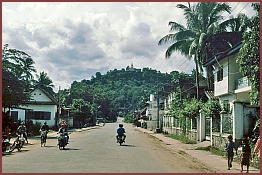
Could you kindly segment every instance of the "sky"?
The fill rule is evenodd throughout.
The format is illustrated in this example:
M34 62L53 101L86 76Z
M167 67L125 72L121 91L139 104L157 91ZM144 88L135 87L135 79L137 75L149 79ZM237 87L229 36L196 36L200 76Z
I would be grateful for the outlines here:
M185 20L182 9L175 8L178 3L188 4L184 2L71 2L2 2L2 46L8 44L9 48L23 51L30 55L35 62L34 66L38 75L44 71L52 80L55 86L53 91L57 92L60 86L61 89L68 89L74 81L88 80L98 72L104 75L110 70L126 68L132 64L136 69L150 68L157 70L163 73L168 73L175 71L190 73L195 67L194 61L185 57L178 52L173 53L169 59L165 59L165 52L170 44L159 46L158 41L163 37L169 33L168 21L174 21L185 25ZM244 13L249 16L255 15L250 2L230 2L229 4L232 8L232 14L224 14L226 20L231 15L235 16L240 13Z

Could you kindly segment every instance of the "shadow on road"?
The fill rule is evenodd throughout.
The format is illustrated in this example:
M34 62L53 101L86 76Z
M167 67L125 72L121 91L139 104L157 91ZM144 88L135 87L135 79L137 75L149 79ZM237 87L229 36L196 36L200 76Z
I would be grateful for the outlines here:
M63 149L60 150L80 150L82 149L72 148L65 148Z
M45 145L47 146L41 146L44 147L49 148L54 147L58 147L56 146L51 146Z
M134 145L122 144L121 146L134 147L136 147Z

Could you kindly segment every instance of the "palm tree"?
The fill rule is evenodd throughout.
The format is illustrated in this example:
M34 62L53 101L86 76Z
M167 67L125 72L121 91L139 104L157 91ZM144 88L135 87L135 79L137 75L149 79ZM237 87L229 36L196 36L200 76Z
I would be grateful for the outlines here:
M53 83L51 79L48 76L46 72L45 74L44 70L42 73L41 71L39 75L35 75L37 76L37 80L34 80L34 85L39 87L48 92L52 95L54 94L53 89L54 85L51 83Z
M28 90L30 87L30 85L32 81L29 81L34 79L34 78L31 72L36 72L36 70L33 66L34 62L32 58L30 57L28 57L24 59L21 63L22 69L23 71L22 78L25 80L27 88Z
M187 25L186 27L176 22L169 21L170 32L177 31L176 33L172 33L165 36L159 41L159 45L165 44L172 41L171 47L170 45L166 51L165 57L169 58L174 51L179 51L190 59L194 59L196 67L196 79L197 99L199 99L199 70L202 71L201 61L201 57L200 53L205 37L210 36L220 31L217 30L218 22L222 21L223 18L221 14L224 12L230 13L231 7L227 3L207 2L202 2L192 6L189 2L187 6L179 3L176 7L184 10L184 15L187 21Z

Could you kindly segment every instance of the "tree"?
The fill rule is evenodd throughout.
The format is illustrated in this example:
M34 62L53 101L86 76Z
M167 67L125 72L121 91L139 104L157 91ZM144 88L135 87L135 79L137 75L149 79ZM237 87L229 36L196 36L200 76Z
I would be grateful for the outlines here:
M202 2L192 6L189 2L187 6L178 3L177 8L184 9L184 15L187 21L187 27L185 27L179 23L170 21L169 24L170 28L170 32L177 31L176 33L166 35L161 39L158 44L161 45L169 42L173 43L168 48L165 55L166 58L169 58L174 51L179 51L190 59L194 59L196 67L196 79L197 99L199 99L199 71L202 70L200 53L204 39L204 37L212 35L219 30L214 30L220 20L221 21L223 19L221 15L224 11L230 13L231 8L227 3L207 2Z
M244 32L242 46L240 50L237 58L237 62L238 62L240 66L240 70L245 77L246 75L248 79L251 83L252 89L250 95L252 104L259 105L260 103L260 4L258 3L251 4L256 11L256 15L251 18L249 22L249 26L248 30Z
M25 58L21 63L22 63L21 67L22 65L23 75L22 73L22 78L26 81L26 85L28 89L29 89L33 82L32 80L34 79L34 78L31 72L36 72L36 70L33 66L34 62L32 58L30 57Z
M27 84L33 77L29 75L31 75L31 71L34 71L33 63L34 63L31 57L26 53L22 51L15 49L10 49L8 48L8 44L5 44L2 53L2 93L3 97L2 100L3 104L3 108L8 108L17 107L23 102L29 99L29 94L25 92L29 90L29 88ZM26 79L24 78L27 77Z
M10 110L10 108L15 107L17 107L25 101L29 100L29 96L26 92L25 94L25 82L18 79L17 78L12 72L9 72L5 70L3 70L2 73L2 106L4 109L6 108Z
M52 95L54 94L53 89L54 85L51 83L53 83L51 79L48 76L46 72L45 74L44 70L42 73L41 71L39 75L35 75L37 76L37 80L34 81L34 85L39 87L43 89L44 90L45 90Z

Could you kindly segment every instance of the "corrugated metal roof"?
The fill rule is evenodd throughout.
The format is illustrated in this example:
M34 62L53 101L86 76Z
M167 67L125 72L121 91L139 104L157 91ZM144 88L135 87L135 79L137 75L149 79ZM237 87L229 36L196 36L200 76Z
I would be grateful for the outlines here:
M204 92L209 99L220 99L218 97L214 96L214 92L212 91L204 91Z
M205 67L210 66L208 65L212 65L218 61L222 60L222 59L235 53L239 51L239 50L242 46L242 43L240 42L230 49L224 52L220 53L217 54L217 55L210 59L202 65Z

